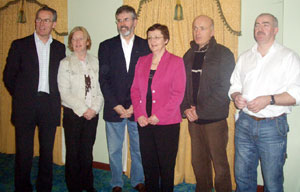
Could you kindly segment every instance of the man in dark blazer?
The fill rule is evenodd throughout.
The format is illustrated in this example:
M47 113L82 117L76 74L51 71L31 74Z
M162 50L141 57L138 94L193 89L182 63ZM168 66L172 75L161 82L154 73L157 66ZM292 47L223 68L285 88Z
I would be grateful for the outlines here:
M21 192L34 191L30 181L30 174L32 165L33 151L33 144L35 128L38 125L40 150L39 168L36 186L37 191L50 192L52 187L52 171L53 149L56 128L60 123L60 97L57 84L57 75L60 60L65 57L65 45L52 38L51 33L52 29L56 26L57 14L54 9L45 6L37 11L35 21L35 34L13 41L7 57L7 62L4 70L3 77L4 83L12 97L12 122L15 126L16 140L15 175L15 192L23 191Z
M126 5L120 7L116 12L116 22L119 35L100 43L98 55L100 67L100 85L105 100L104 109L104 119L106 122L106 133L110 165L112 176L111 185L114 191L122 191L123 184L122 175L122 151L126 124L128 131L130 140L131 166L131 183L134 188L139 191L144 191L144 176L141 161L139 142L139 138L136 121L134 123L133 109L130 97L130 90L134 76L135 66L139 57L150 53L148 46L147 41L135 35L134 32L137 22L137 18L135 10L131 7Z

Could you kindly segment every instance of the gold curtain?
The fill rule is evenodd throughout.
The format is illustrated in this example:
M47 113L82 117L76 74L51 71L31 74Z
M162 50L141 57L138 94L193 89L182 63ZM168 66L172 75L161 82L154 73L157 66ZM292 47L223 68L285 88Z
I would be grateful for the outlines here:
M6 58L12 41L16 39L24 37L33 33L35 24L34 26L35 15L36 11L41 7L37 4L24 1L24 10L27 22L23 24L21 23L17 23L18 13L22 5L22 0L17 3L10 6L0 11L0 67L1 71L0 76L1 81L0 82L0 152L3 153L11 154L15 153L15 133L14 126L10 123L11 107L11 97L5 88L2 80L3 76L3 72L6 62ZM45 4L57 10L58 18L56 29L59 32L63 32L67 31L67 0L53 0L49 1L45 0L39 0L40 4ZM57 129L54 147L54 162L58 164L62 164L62 127L58 127ZM36 157L39 153L39 147L37 133L37 129L34 140L34 154ZM63 43L64 41L64 37L56 35L53 31L52 36ZM12 0L0 0L0 8L6 5L6 4Z
M136 34L142 37L146 38L146 29L155 23L160 23L168 26L170 33L170 41L167 47L168 51L176 55L181 56L190 48L189 43L193 38L192 35L192 22L195 17L202 14L210 16L214 20L215 26L215 35L217 42L226 46L233 52L237 59L238 43L238 37L229 32L221 19L217 4L217 0L182 0L180 1L183 8L183 20L179 21L174 20L176 0L153 0L145 1L143 0L142 8L138 19L138 23L136 29ZM187 125L187 120L183 120L181 124L178 153L176 162L175 173L175 185L184 181L187 183L195 183L195 177L192 169L191 160L191 143ZM240 30L240 0L219 0L225 17L229 25L235 30ZM230 114L227 120L229 128L229 142L227 148L232 180L233 188L235 187L233 167L234 159L234 116L235 110L233 105L231 102L230 110ZM138 10L140 0L123 0L123 3L131 6ZM130 165L130 158L128 161L128 168Z

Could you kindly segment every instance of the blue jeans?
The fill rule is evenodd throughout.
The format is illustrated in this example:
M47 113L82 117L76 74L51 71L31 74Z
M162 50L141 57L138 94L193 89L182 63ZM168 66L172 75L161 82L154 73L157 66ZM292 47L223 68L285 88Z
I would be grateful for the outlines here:
M112 175L111 186L114 187L118 186L123 188L123 183L122 176L123 172L122 163L122 152L124 137L126 123L128 131L130 142L131 167L131 171L130 175L131 179L131 184L134 188L138 183L144 183L144 175L141 160L138 129L137 128L137 123L133 121L129 121L128 119L124 119L123 121L119 122L106 122L106 133L109 158L110 167Z
M240 112L240 116L236 123L235 136L235 176L237 187L236 192L256 192L257 188L257 166L260 159L264 183L264 192L283 192L283 168L286 158L287 138L287 134L289 130L286 115L283 115L279 117L257 121L252 118L244 112Z

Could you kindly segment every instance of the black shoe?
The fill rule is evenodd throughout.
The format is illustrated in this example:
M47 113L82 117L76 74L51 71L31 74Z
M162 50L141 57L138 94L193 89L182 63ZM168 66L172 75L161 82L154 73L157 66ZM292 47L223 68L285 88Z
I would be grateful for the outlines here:
M113 188L112 191L113 192L122 192L122 188L118 186L117 186Z
M98 191L94 188L87 190L87 192L96 192Z
M144 184L142 183L140 183L138 184L133 188L139 192L146 192L146 189Z

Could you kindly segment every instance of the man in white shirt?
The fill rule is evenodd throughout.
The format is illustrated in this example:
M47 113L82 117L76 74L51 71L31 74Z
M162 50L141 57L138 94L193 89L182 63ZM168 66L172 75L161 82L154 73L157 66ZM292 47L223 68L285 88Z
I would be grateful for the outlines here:
M7 61L3 75L3 80L6 87L12 97L12 116L11 120L15 127L16 139L15 178L15 192L28 192L33 190L30 180L30 174L32 165L33 151L33 144L35 128L38 126L39 144L40 147L39 152L39 168L36 186L37 191L51 192L52 184L52 170L53 150L56 128L60 123L61 106L60 101L60 97L57 84L57 76L60 60L65 57L65 45L52 38L51 33L56 24L57 14L54 9L47 7L42 7L37 11L35 21L35 31L32 35L13 41L7 57Z
M139 37L133 33L137 23L137 16L135 11L131 6L124 5L117 9L115 16L119 35L100 43L98 54L100 69L100 74L99 76L101 89L104 97L104 107L103 118L106 123L106 131L107 143L109 155L109 159L112 176L111 184L113 192L118 192L122 191L123 184L122 175L122 151L126 124L128 130L130 142L131 166L131 184L137 191L145 191L144 183L144 176L141 159L140 151L139 138L137 124L134 120L133 113L133 109L130 96L130 89L134 78L135 66L139 57L148 54L150 51L146 40Z
M231 86L229 91L229 95L234 102L235 106L240 109L238 121L236 121L235 140L235 175L237 186L237 192L251 192L256 191L257 185L257 167L260 159L264 181L265 191L279 192L283 192L283 167L285 162L286 156L288 126L286 114L291 112L291 106L300 104L300 59L298 55L289 49L279 44L275 41L275 37L278 31L278 22L276 17L268 13L264 13L259 15L256 19L254 27L254 36L257 43L252 48L240 55L237 64L231 77Z

